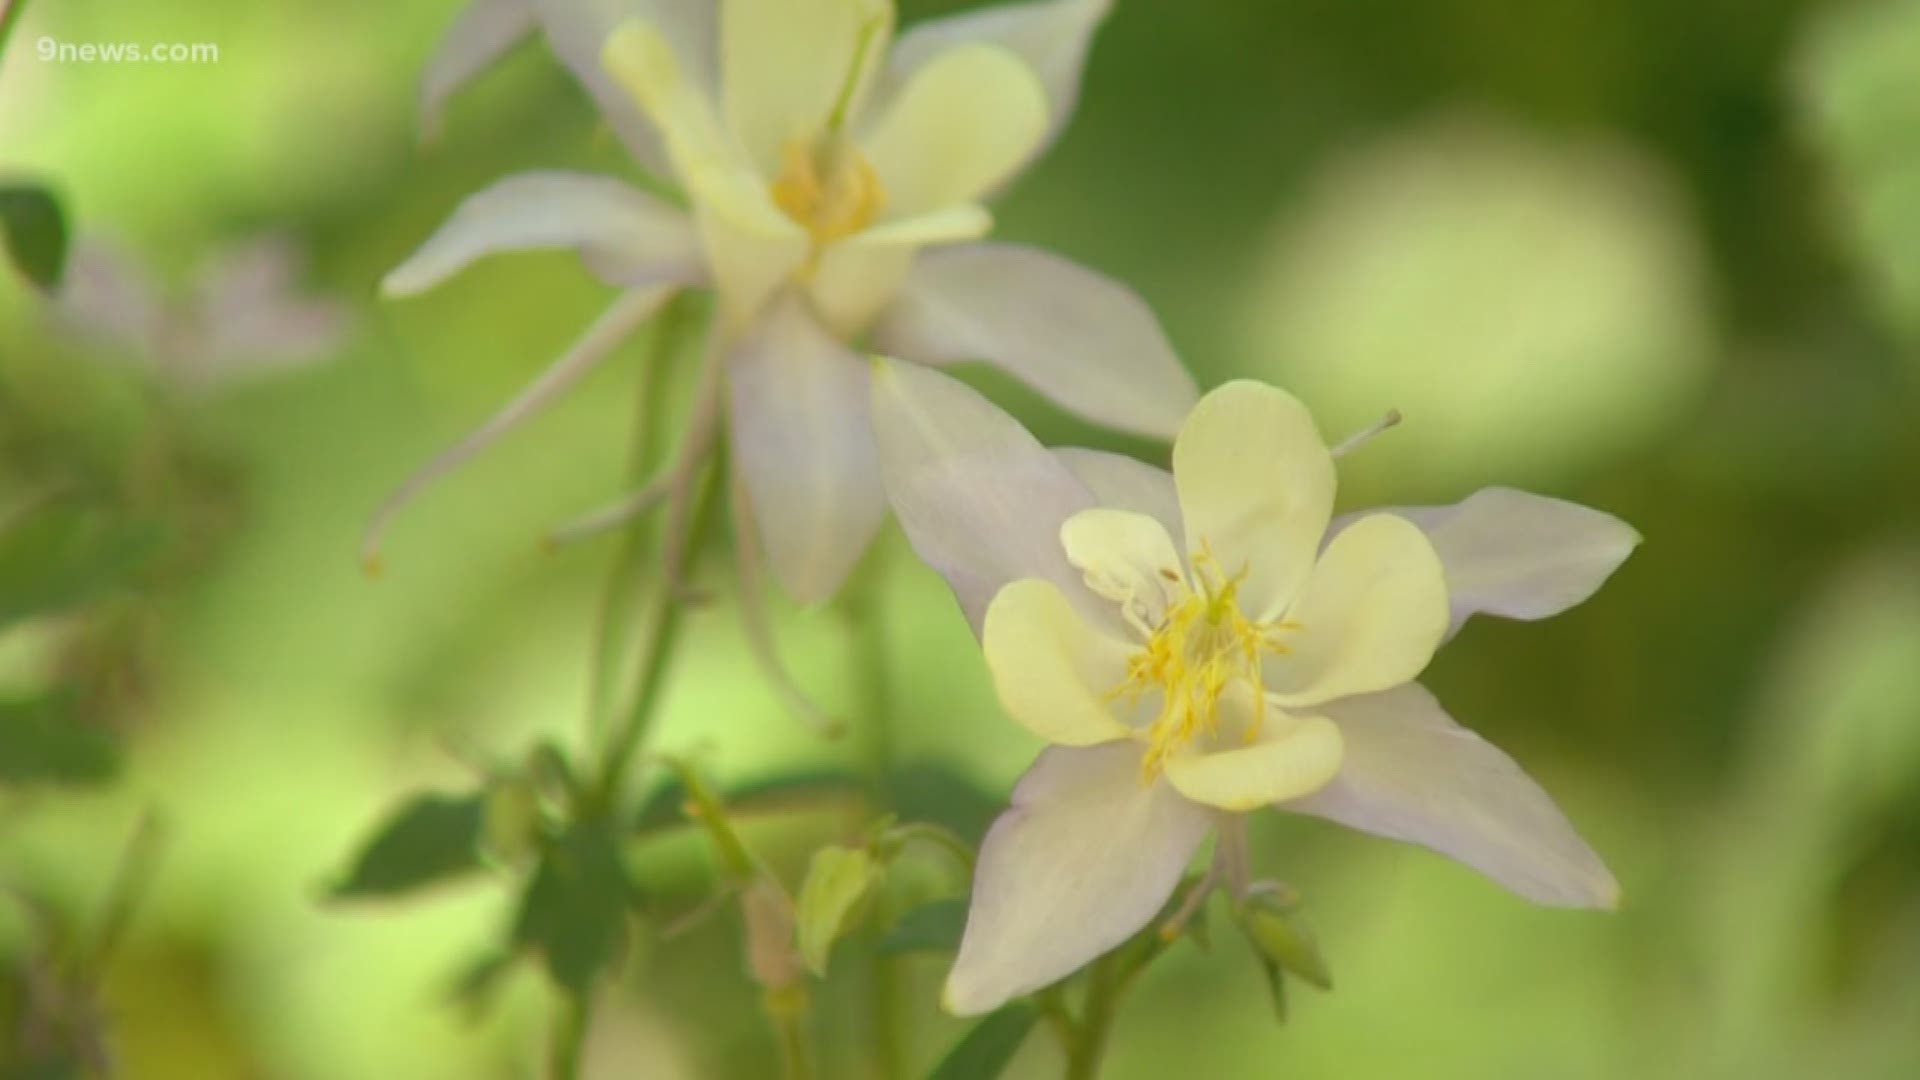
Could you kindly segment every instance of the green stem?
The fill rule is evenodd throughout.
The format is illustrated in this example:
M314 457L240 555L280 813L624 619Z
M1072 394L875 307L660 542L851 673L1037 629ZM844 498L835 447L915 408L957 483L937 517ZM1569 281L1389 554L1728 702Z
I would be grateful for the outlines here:
M1088 991L1081 1021L1068 1048L1066 1080L1094 1080L1098 1077L1108 1038L1122 989L1122 979L1119 967L1119 950L1101 956L1090 968Z
M686 602L680 591L683 566L666 566L660 595L656 597L633 703L626 714L625 721L609 745L597 783L590 797L594 808L607 813L615 806L629 765L641 745L664 688L665 675L676 652ZM725 482L727 467L724 439L720 440L706 465L687 523L680 563L693 565L714 519L719 489Z
M766 1009L773 1022L778 1040L784 1077L788 1080L811 1080L813 1073L813 1056L804 1003L776 999L780 993L769 991Z
M649 552L649 521L642 515L623 529L620 546L611 565L596 622L589 685L589 735L597 740L611 720L613 689L629 627L627 621L636 587L639 567ZM679 342L684 316L684 300L663 311L656 328L650 356L642 366L637 381L629 481L635 484L646 483L665 456L664 405L667 399L664 375Z
M586 1039L590 1024L590 1002L563 994L556 1022L549 1068L549 1080L576 1080L580 1077L585 1054Z
M848 581L843 602L852 637L858 712L863 738L862 753L874 815L888 813L894 806L893 782L896 769L896 747L891 723L892 695L886 651L888 635L880 580L885 568L877 548L854 580ZM908 1074L902 1005L905 997L898 957L875 948L869 964L870 1001L875 1071L882 1080L898 1080ZM879 927L886 920L876 920L875 943Z

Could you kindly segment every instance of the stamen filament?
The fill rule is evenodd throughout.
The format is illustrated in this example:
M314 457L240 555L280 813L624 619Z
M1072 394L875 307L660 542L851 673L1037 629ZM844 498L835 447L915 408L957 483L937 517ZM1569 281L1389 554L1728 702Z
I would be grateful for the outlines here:
M1401 423L1403 419L1401 412L1396 408L1388 411L1380 420L1345 439L1330 451L1331 456L1339 458L1360 448L1373 439Z
M464 438L423 465L384 500L371 519L364 536L359 556L366 573L376 576L381 570L380 549L385 531L395 517L426 490L549 405L616 350L619 343L651 317L679 287L671 284L636 288L625 293L584 332L569 349L511 401Z

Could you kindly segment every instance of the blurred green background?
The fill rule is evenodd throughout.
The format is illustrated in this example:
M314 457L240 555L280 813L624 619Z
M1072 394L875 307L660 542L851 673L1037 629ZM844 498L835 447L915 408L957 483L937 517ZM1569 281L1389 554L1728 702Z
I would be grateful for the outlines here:
M1079 116L1057 148L999 206L999 237L1049 246L1131 283L1154 305L1203 386L1247 374L1294 389L1339 433L1400 407L1408 422L1343 464L1343 504L1453 500L1489 483L1522 486L1608 509L1648 540L1597 599L1544 625L1474 622L1428 676L1455 716L1511 752L1556 796L1624 883L1618 915L1538 911L1428 853L1268 814L1254 828L1256 866L1300 888L1337 980L1276 1026L1256 967L1232 947L1175 950L1128 1001L1113 1047L1111 1077L1907 1077L1920 1075L1920 71L1920 2L1775 0L1124 0L1096 45ZM567 255L498 257L418 301L378 303L374 285L469 192L524 167L628 168L569 77L536 46L521 49L456 101L440 143L418 146L411 112L418 71L457 5L439 0L39 0L0 65L0 177L50 180L83 234L111 238L180 289L219 251L267 229L292 234L312 256L306 287L350 306L353 326L322 363L204 393L152 379L125 350L78 343L15 276L0 272L0 516L55 489L99 504L90 542L113 546L130 520L163 549L129 584L70 614L0 630L0 697L66 692L73 721L125 743L111 784L0 786L0 1047L24 1037L45 949L99 921L143 813L157 821L156 858L89 1020L129 1078L509 1077L534 1071L549 1007L539 974L519 968L479 1013L449 1003L449 988L502 934L511 898L485 880L399 905L322 905L320 896L384 809L411 791L471 784L472 760L513 758L540 735L579 740L592 619L612 541L542 555L539 533L621 490L637 345L545 417L422 501L395 529L379 581L358 572L357 532L386 489L532 376L608 298ZM890 532L870 567L886 607L897 738L925 811L974 830L1038 746L997 712L966 628L940 585ZM594 1076L768 1076L774 1059L730 918L648 943L595 1026ZM845 760L855 751L810 736L755 677L712 559L718 601L694 617L658 741L729 782ZM782 646L808 689L832 706L859 694L846 613L777 611ZM827 1076L863 1076L862 967L848 962L815 1002ZM48 63L33 47L40 39L215 42L219 62L187 66ZM694 905L710 871L695 837L671 835L630 852L648 881ZM933 1007L941 961L922 960L907 1005L915 1064L931 1063L961 1029ZM811 847L853 826L830 813L751 829L789 881ZM1160 453L1077 425L1000 381L985 384L1047 440ZM1015 1074L1054 1075L1056 1051L1036 1035ZM906 3L907 20L963 5Z

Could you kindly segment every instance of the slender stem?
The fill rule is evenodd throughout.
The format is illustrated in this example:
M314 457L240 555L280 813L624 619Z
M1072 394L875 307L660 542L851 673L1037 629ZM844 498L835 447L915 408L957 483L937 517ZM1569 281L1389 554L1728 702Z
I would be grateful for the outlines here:
M1066 1080L1094 1080L1098 1077L1112 1023L1118 1004L1122 987L1119 950L1103 955L1091 966L1086 1000L1080 1024L1068 1049Z
M549 1080L578 1080L584 1063L586 1039L590 1024L590 1006L587 1001L563 994L560 1003L559 1014L556 1018L549 1069Z
M4 57L7 43L25 10L27 0L0 0L0 58Z
M880 579L885 570L877 548L844 591L843 605L852 636L858 713L863 736L861 749L874 814L884 814L892 809L896 754L892 721L892 695L886 651L888 634ZM896 1080L907 1075L901 970L897 956L875 948L868 967L875 1072L884 1080ZM875 921L876 934L884 919Z
M813 1073L813 1056L804 1003L775 999L786 997L778 991L770 991L767 996L766 1011L772 1019L778 1040L784 1077L788 1080L811 1080Z
M596 622L589 685L589 733L594 738L601 736L610 718L612 689L628 627L626 623L639 566L648 552L649 529L646 520L636 519L625 529L618 550L611 565ZM680 301L663 313L655 330L651 356L637 375L634 428L629 442L632 447L628 473L632 482L641 482L655 470L665 453L664 407L665 373L681 337L685 306Z
M607 751L597 785L590 796L596 808L608 812L616 803L625 774L651 722L664 688L665 674L677 649L685 602L679 579L680 566L666 567L661 594L657 596L643 654L635 698ZM681 550L690 556L697 553L712 522L726 472L725 448L723 443L712 453L689 516ZM666 543L675 544L673 536Z

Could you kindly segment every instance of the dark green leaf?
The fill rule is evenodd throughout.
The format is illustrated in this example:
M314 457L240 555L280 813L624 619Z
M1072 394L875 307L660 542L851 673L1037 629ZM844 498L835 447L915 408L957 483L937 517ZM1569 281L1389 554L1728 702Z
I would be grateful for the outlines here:
M579 824L547 848L522 900L514 932L515 944L539 954L555 983L576 996L585 997L599 976L622 961L628 940L628 911L635 898L613 833L603 826Z
M29 617L54 614L85 604L125 585L131 576L164 547L166 532L151 522L127 521L99 511L61 509L42 512L0 533L0 628Z
M842 770L811 770L802 772L781 774L717 786L717 794L733 812L738 813L826 799L835 796L849 797L860 794L863 789L858 778ZM688 820L682 809L689 795L679 779L672 779L654 789L645 800L635 820L635 831L645 833L685 824Z
M895 771L890 781L895 808L902 820L932 822L976 843L997 814L1004 808L1004 798L998 797L964 775L943 764L917 761Z
M478 793L463 795L429 794L416 797L385 821L362 850L352 870L330 893L335 899L397 898L480 868L479 843L484 825L484 796Z
M992 1080L1000 1076L1022 1045L1040 1017L1038 1009L1028 1002L1016 1001L1005 1006L981 1020L960 1040L930 1074L929 1080Z
M878 946L882 952L892 953L926 951L957 951L966 922L968 908L965 900L949 899L926 903L908 911Z
M41 698L0 702L0 782L19 784L37 783L78 784L99 783L113 778L120 768L119 746L107 733L78 723L69 696L58 695Z
M69 231L59 203L48 189L40 185L10 183L0 185L0 236L13 263L26 278L42 291L51 292L58 286L64 269L68 250Z
M1285 973L1280 965L1264 958L1257 958L1262 968L1277 1022L1284 1025L1289 1017Z

